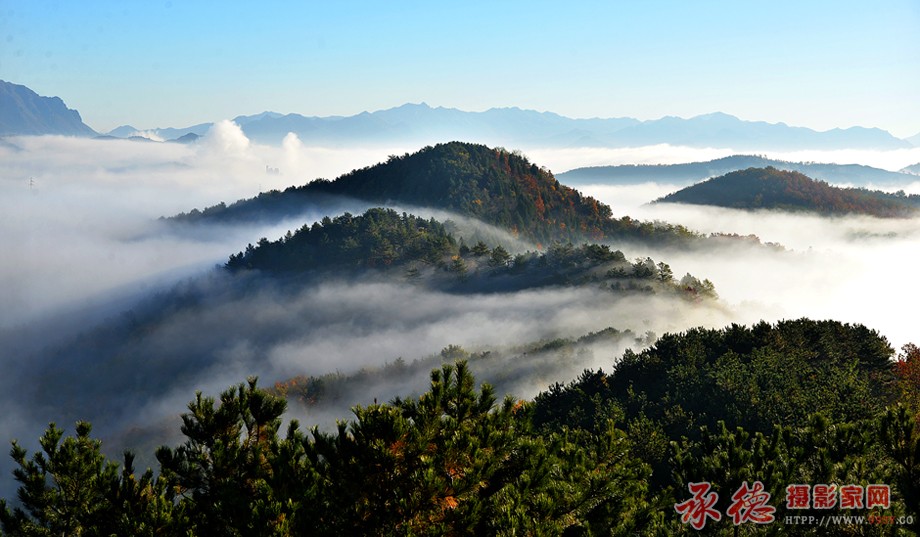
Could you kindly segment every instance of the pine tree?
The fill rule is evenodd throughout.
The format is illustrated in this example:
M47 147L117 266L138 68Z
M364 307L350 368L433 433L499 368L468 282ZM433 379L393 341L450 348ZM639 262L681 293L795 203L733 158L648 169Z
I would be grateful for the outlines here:
M160 447L156 455L161 465L161 476L168 484L169 500L178 500L193 521L196 531L216 535L283 535L287 533L294 505L280 498L279 494L290 487L274 469L279 453L290 448L281 445L277 433L285 407L285 401L256 388L257 381L252 377L246 385L242 384L221 394L219 406L215 406L215 400L198 393L195 400L189 404L189 412L183 415L182 431L189 440L177 448Z
M42 451L28 458L26 450L14 442L10 453L18 467L14 471L14 477L20 484L18 492L21 507L10 509L4 500L0 500L0 527L3 533L14 536L51 535L157 535L165 533L182 533L185 526L181 513L175 512L173 504L164 499L164 483L154 477L149 469L137 479L133 466L133 455L125 452L124 467L120 473L117 464L106 460L101 451L101 441L90 438L91 426L86 422L77 422L75 437L63 438L63 431L51 423L39 441Z

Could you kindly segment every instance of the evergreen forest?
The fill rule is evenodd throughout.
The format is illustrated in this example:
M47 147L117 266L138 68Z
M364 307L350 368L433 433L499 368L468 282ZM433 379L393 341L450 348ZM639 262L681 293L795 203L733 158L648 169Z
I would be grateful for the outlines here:
M839 525L830 530L838 534L884 535L917 530L920 500L919 349L907 344L896 357L884 337L863 326L801 319L667 334L641 352L628 351L613 359L610 370L585 370L577 379L553 385L531 400L497 397L489 384L477 384L467 360L449 361L431 371L429 389L418 396L354 408L352 418L327 431L283 419L288 400L276 389L263 389L253 377L213 398L197 393L182 416L183 444L156 449L157 469L138 470L131 453L116 461L105 457L89 423L78 422L72 435L51 423L41 439L41 450L31 454L14 442L11 454L17 465L18 499L0 504L0 525L4 535L430 535L465 534L527 535L690 534L695 531L681 522L673 506L687 498L689 483L707 481L720 496L714 508L725 513L732 493L744 482L761 481L773 499L776 521L759 527L737 526L728 518L707 525L707 534L826 535L827 528L783 523L785 517L826 513L785 508L786 486L795 483L888 484L892 495L888 509L863 510L864 515L901 524Z
M859 214L885 218L902 218L915 215L920 204L920 195L906 195L902 190L894 194L862 188L839 188L811 178L799 172L767 168L750 168L733 172L690 186L661 198L657 202L700 204L740 209L775 209L796 212L810 212L825 216L838 216L850 214Z

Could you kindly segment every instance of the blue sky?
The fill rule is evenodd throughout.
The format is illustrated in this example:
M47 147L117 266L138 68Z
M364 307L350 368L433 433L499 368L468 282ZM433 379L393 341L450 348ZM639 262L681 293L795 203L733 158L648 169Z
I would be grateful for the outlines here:
M900 137L920 133L920 1L699 1L545 2L380 2L86 1L0 0L0 78L29 86L42 95L59 95L93 127L103 132L125 123L144 128L188 125L267 110L315 115L347 115L414 102L471 110L515 106L577 117L686 117L720 110L750 120L778 121L822 130L856 125L881 127Z

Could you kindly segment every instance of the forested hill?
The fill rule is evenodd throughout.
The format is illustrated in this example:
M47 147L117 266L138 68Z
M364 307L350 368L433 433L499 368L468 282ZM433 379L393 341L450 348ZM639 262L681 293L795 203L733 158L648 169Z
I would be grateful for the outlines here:
M512 255L500 245L490 246L482 242L469 246L455 239L443 224L432 218L428 220L389 209L375 208L355 217L349 213L304 227L275 241L265 239L230 257L225 268L234 272L253 270L275 276L327 275L348 276L376 269L379 275L459 292L474 291L504 292L556 285L574 286L587 284L612 291L667 292L693 299L715 296L713 284L707 280L700 281L689 273L677 280L667 264L647 258L629 262L623 253L605 245L589 244L580 245L554 243L543 253L531 252Z
M452 142L424 148L417 153L391 157L387 162L350 172L333 181L319 179L303 186L261 194L257 197L239 201L229 206L220 205L175 216L172 220L185 222L272 219L295 216L311 205L343 197L348 197L385 205L397 204L412 205L450 211L506 229L524 239L535 242L599 240L611 238L648 242L683 244L697 240L699 236L680 226L639 222L627 217L613 220L611 207L559 183L549 171L512 152L469 143Z
M425 148L414 154L391 158L387 163L351 172L333 182L315 182L309 187L332 194L352 196L376 202L394 201L422 206L432 206L466 215L503 227L532 240L544 242L562 238L602 237L611 212L609 207L568 187L561 185L550 172L513 153L480 145L453 142Z
M666 202L711 205L724 207L746 209L775 209L812 212L825 215L862 214L880 217L904 217L916 214L920 201L920 196L888 193L859 189L834 187L797 172L783 171L772 167L762 168L748 168L705 181L660 198L657 202Z

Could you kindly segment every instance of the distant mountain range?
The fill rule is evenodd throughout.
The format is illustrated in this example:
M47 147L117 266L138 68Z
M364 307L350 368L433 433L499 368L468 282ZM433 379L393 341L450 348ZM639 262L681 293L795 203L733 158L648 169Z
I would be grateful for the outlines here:
M0 80L0 136L11 135L38 135L49 134L79 136L93 136L97 133L84 123L77 110L69 109L59 97L42 97L27 87Z
M821 132L789 125L746 121L724 113L707 114L687 119L672 117L643 121L632 118L574 119L552 113L514 108L495 108L482 112L470 112L441 107L434 108L422 103L349 116L309 117L296 114L282 114L267 112L252 116L239 116L233 119L250 139L260 143L277 144L291 131L306 143L333 144L360 143L411 143L420 145L442 140L474 140L496 145L543 147L622 147L667 144L697 147L729 147L740 150L843 149L847 148L888 149L911 147L909 143L879 129L856 127ZM148 130L166 140L190 133L204 135L211 124L200 124L189 127ZM108 134L118 136L138 129L125 125Z
M326 145L404 143L422 145L449 140L470 140L494 145L538 147L625 147L666 144L696 147L727 147L739 150L847 149L889 149L908 148L920 142L898 139L882 129L858 127L820 131L778 123L747 121L719 112L684 119L670 116L646 121L626 117L575 119L553 113L513 108L495 108L480 112L470 112L420 103L356 115L322 117L267 112L233 119L252 141L276 145L291 131L306 143ZM96 135L94 131L84 124L76 111L67 109L60 99L41 97L25 87L3 82L0 92L1 135L43 134ZM186 127L141 129L126 124L108 132L107 136L126 138L146 132L165 140L173 140L191 134L203 136L213 123L202 123Z
M910 196L851 188L838 188L821 181L817 181L799 172L779 170L772 167L735 171L691 186L661 198L655 202L685 203L743 209L776 209L799 212L809 212L826 215L864 214L879 217L903 217L915 215L920 205L920 196Z
M752 155L734 155L709 161L678 164L632 165L607 166L578 168L556 175L560 180L571 185L604 184L637 184L647 182L664 182L678 184L691 184L698 181L752 167L771 167L781 170L800 172L816 179L839 185L865 186L870 185L888 187L904 185L917 181L916 176L910 175L910 167L898 173L863 165L851 164L846 165L817 163L789 162Z
M168 141L194 141L206 134L213 124L211 123L204 123L181 129L168 128L143 130L129 125L122 125L105 134L107 136L117 138L129 138L135 136L143 132L151 134Z

